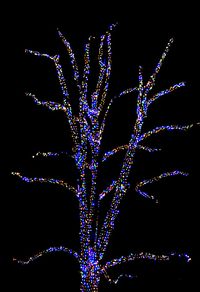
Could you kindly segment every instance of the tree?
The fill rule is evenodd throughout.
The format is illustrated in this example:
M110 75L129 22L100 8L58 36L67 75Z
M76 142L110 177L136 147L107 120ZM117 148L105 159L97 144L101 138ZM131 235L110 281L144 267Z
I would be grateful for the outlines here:
M149 152L157 152L161 149L148 147L144 143L150 137L159 133L170 131L186 131L193 127L193 124L187 125L172 125L158 126L148 131L143 131L143 124L153 103L163 96L185 86L183 81L153 95L151 93L155 85L156 78L173 41L170 39L153 73L145 85L143 79L142 67L139 66L138 83L136 87L126 89L109 101L107 101L112 62L111 41L111 34L115 25L111 25L106 33L101 36L98 53L98 76L95 89L90 95L89 90L89 83L91 64L90 59L91 47L94 37L89 37L88 41L85 46L83 75L81 72L70 44L59 30L58 33L68 53L73 69L73 78L79 93L79 101L78 110L72 106L72 102L60 62L60 56L46 54L26 49L26 53L50 60L55 66L63 96L63 102L59 103L55 101L42 101L34 93L26 93L36 104L47 108L52 111L59 111L63 113L69 125L73 144L71 153L63 152L38 152L32 157L68 156L73 160L77 170L77 185L72 185L63 180L39 177L27 177L18 172L11 173L28 183L39 182L59 185L76 197L79 205L80 227L79 237L80 241L80 250L76 251L62 246L58 247L51 247L37 254L26 261L17 260L18 263L27 264L47 253L64 252L74 256L80 265L81 279L81 291L98 291L100 279L103 275L111 283L117 283L122 276L133 277L122 273L116 280L112 280L108 273L109 269L124 263L143 259L157 261L167 261L176 256L183 257L186 261L190 261L190 256L186 254L179 254L174 252L164 255L158 255L146 252L134 253L105 262L105 256L111 236L116 224L116 220L119 214L120 203L126 195L130 185L129 181L130 173L134 165L137 149ZM137 93L137 104L136 121L132 128L131 137L127 144L114 148L107 152L103 153L101 148L107 117L115 100L127 94L134 94ZM105 163L118 152L124 152L124 157L119 175L100 193L97 185L100 166ZM179 175L188 176L186 172L179 170L172 170L160 174L152 178L143 180L136 184L135 188L138 194L148 199L157 201L157 199L143 190L144 186L155 182L167 177ZM111 203L104 218L102 224L99 220L102 203L107 196L112 196Z

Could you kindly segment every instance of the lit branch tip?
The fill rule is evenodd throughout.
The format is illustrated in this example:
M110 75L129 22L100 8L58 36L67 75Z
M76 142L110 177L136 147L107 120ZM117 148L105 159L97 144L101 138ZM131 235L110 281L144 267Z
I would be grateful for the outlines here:
M140 145L139 144L137 148L141 150L143 150L149 152L158 152L163 150L160 148L153 148L145 146Z
M111 25L110 24L109 31L112 31L118 24L118 22L115 23Z
M143 180L136 184L135 190L142 196L147 198L152 199L154 200L155 198L154 196L150 195L146 192L140 190L140 188L148 184L151 184L160 180L164 178L179 175L184 176L188 176L189 174L189 173L177 170L170 172L165 172L159 175L152 178Z
M68 248L61 246L57 247L51 247L42 251L38 253L33 256L29 257L29 259L25 261L19 260L18 260L15 258L13 258L13 261L23 265L26 265L30 263L47 254L57 252L62 252L67 253L71 255L75 256L75 258L79 260L79 256L78 253Z

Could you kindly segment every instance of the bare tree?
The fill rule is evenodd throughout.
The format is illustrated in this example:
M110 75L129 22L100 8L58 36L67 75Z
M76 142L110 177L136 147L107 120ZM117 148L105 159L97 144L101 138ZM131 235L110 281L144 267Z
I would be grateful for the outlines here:
M146 139L163 131L186 131L193 127L193 124L187 125L163 125L146 132L143 131L143 124L150 108L161 97L185 86L183 81L153 95L151 93L160 69L173 41L170 39L153 73L144 85L142 67L139 66L138 83L136 87L126 89L109 101L107 101L112 62L111 43L111 34L115 25L111 25L106 33L101 36L99 40L98 61L98 77L95 90L90 95L88 91L90 70L90 59L91 45L94 38L90 36L85 46L83 75L81 73L70 44L59 30L58 33L68 53L73 70L73 78L79 93L79 108L77 116L71 103L71 99L61 65L59 55L52 56L27 49L26 53L49 59L55 66L63 97L62 104L55 101L42 101L34 93L25 93L32 98L36 104L47 108L52 111L61 111L69 124L73 143L71 154L66 152L55 153L51 152L38 152L33 157L41 156L46 157L64 155L71 156L75 163L78 173L77 184L73 186L65 181L53 178L27 177L18 172L11 173L29 183L37 182L55 184L64 188L66 192L70 191L76 198L79 204L80 230L79 234L80 244L80 250L76 251L62 246L58 247L51 247L37 254L25 261L17 260L18 263L27 264L48 253L63 252L73 255L80 264L81 280L80 291L98 291L100 279L103 275L111 283L117 283L121 277L132 277L131 275L123 274L113 281L107 272L113 267L125 263L141 259L157 261L168 261L174 256L181 256L188 262L191 258L186 254L177 254L172 252L165 255L158 255L144 252L134 253L105 262L104 256L119 213L120 204L126 195L129 187L130 172L134 164L136 152L140 149L149 152L161 151L157 148L152 148L145 145ZM136 121L132 128L130 139L126 145L122 145L102 154L102 141L107 117L114 101L118 98L131 93L137 93L137 104ZM124 152L124 157L121 169L117 178L100 193L97 190L97 181L99 166L103 164L118 152ZM144 191L143 186L153 183L167 177L179 175L188 176L186 172L178 170L164 172L155 177L138 182L135 187L138 194L148 199L155 200L155 197ZM102 207L102 200L111 193L112 200L102 224L99 223L99 211Z

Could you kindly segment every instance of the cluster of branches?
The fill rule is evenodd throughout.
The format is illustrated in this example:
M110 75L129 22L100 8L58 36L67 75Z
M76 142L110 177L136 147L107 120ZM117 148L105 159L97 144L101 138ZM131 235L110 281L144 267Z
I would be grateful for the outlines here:
M78 173L77 183L74 187L65 181L53 178L27 177L18 172L11 173L17 176L26 182L31 183L35 182L55 184L65 188L75 195L79 203L80 227L80 252L76 252L65 247L52 247L32 257L27 261L17 261L26 264L47 253L56 252L65 252L74 256L82 265L87 262L89 266L95 264L99 266L99 274L103 274L109 282L117 283L122 274L116 280L112 280L108 275L107 270L112 267L123 263L140 259L159 260L169 260L171 256L178 255L174 253L167 255L156 255L142 252L137 254L132 254L115 259L103 264L99 263L103 260L119 211L120 203L125 196L130 185L128 181L131 169L134 164L135 156L137 150L141 150L149 152L154 152L161 151L161 149L148 147L145 143L148 138L159 133L170 131L184 131L190 129L194 125L166 125L158 126L146 132L143 132L143 125L149 111L153 104L161 97L185 86L185 82L181 82L152 95L151 92L155 85L156 79L165 58L174 39L170 39L153 73L149 78L147 83L144 83L143 78L142 66L139 67L138 76L138 85L132 88L128 88L107 102L106 101L108 93L112 62L111 39L111 34L115 25L112 25L105 34L100 37L100 42L98 54L98 77L95 90L91 94L90 99L88 91L90 71L90 61L91 45L96 38L90 37L85 45L84 62L83 72L81 72L70 44L59 30L58 33L66 49L70 59L73 70L73 78L79 93L79 110L78 115L75 115L60 61L60 55L49 56L51 55L30 50L26 50L26 53L48 59L54 63L63 97L62 104L55 101L46 101L42 100L33 93L26 93L37 105L42 106L52 111L59 111L63 113L69 124L73 143L72 153L62 152L58 153L50 152L38 152L32 157L56 157L60 155L65 155L69 156L74 160ZM135 123L133 124L130 139L127 144L118 147L110 150L102 154L101 149L102 140L106 122L110 109L115 100L127 94L136 94L137 94L137 114ZM124 152L124 158L119 176L101 192L97 194L97 177L100 164L107 162L112 156L122 151ZM146 179L136 184L135 188L139 195L149 199L155 199L155 197L142 190L143 186L150 184L167 177L178 175L186 176L189 174L180 170L171 170L173 171L164 172L155 177ZM101 206L101 201L112 192L112 200L106 215L101 226L98 219ZM90 172L91 180L90 188L88 186L87 173ZM182 255L188 262L190 258L187 254ZM89 151L91 155L89 159Z

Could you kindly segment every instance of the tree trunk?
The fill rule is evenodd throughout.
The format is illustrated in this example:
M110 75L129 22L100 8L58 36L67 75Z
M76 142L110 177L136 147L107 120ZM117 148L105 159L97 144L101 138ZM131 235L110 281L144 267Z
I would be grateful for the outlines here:
M99 288L100 278L100 266L98 262L99 261L94 260L92 247L91 249L90 247L89 257L88 255L88 260L81 263L80 267L81 273L81 284L80 291L83 292L98 292ZM92 249L92 253L91 251Z
M98 292L99 290L100 276L98 275L94 275L89 278L88 276L87 278L83 277L81 279L81 284L80 291L83 292Z
M86 286L82 283L81 284L80 292L98 292L99 290L98 285L95 284L97 283L90 283L90 284Z

